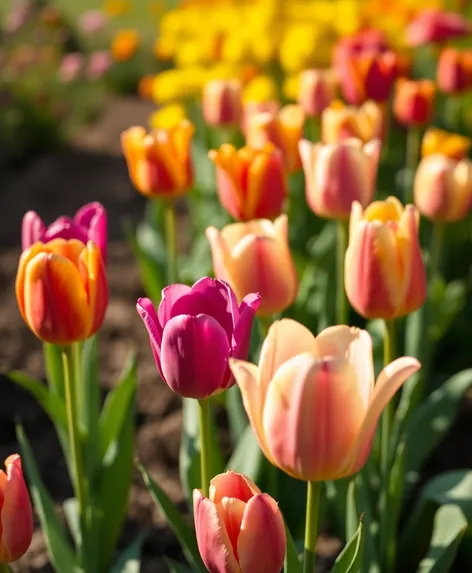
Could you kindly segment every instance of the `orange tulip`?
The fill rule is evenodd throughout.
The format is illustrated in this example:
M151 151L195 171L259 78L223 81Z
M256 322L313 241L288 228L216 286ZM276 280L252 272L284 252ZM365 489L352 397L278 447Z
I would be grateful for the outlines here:
M351 215L349 244L345 259L345 287L347 296L354 309L363 316L370 319L381 318L390 320L411 313L423 305L426 295L426 276L418 236L418 213L413 205L408 205L404 208L396 197L390 197L385 201L377 201L368 206L364 212L359 202L353 202Z
M421 153L423 157L434 154L440 154L450 158L459 160L466 157L472 144L472 140L467 137L435 128L429 128L423 136L422 142Z
M258 292L261 297L261 304L258 311L258 315L267 316L284 310L294 302L298 288L298 282L294 265L288 243L288 221L286 215L282 215L273 222L265 219L227 225L221 232L213 227L207 228L206 232L212 251L214 273L216 277L229 283L240 301L249 293Z
M111 45L111 52L115 60L120 62L129 60L133 57L137 50L140 42L140 37L138 31L134 29L124 29L118 31L113 38Z
M302 72L300 76L298 102L308 117L318 117L329 106L336 96L337 86L338 82L334 70L309 69Z
M263 148L268 142L272 143L281 150L286 168L289 172L293 172L301 167L301 162L298 150L298 144L303 135L303 128L305 119L305 115L300 105L287 105L280 109L277 114L266 113L250 116L248 120L246 136L246 142L249 147L256 148Z
M149 133L142 127L134 126L122 132L121 137L122 148L128 167L130 177L134 185L139 192L148 198L162 197L169 198L181 195L190 189L193 178L190 151L190 141L195 128L188 120L182 120L179 124L171 128L154 130Z
M422 215L434 221L445 222L455 222L463 219L469 214L472 198L472 163L466 160L458 161L436 153L422 159L415 174L414 187L414 196L415 204Z
M322 113L322 140L324 144L338 143L344 139L354 137L360 139L364 144L375 138L383 138L384 121L382 108L376 102L368 101L359 107L347 106L337 99Z
M237 150L231 144L223 144L219 150L213 150L209 151L209 157L217 165L217 189L221 204L234 219L244 221L259 218L273 219L281 213L287 192L287 188L280 150L269 143L264 148L258 150L246 147Z
M472 50L465 50L461 51L448 47L443 50L439 58L437 70L437 83L440 90L448 94L459 94L472 88Z
M417 126L421 126L430 122L432 117L434 104L435 86L431 80L408 80L404 78L398 78L396 85L393 109L396 119L404 125L409 126L413 125Z
M202 109L204 118L207 124L214 126L233 126L239 124L241 117L241 84L239 80L233 79L231 80L212 80L205 84L203 91Z
M98 246L90 240L86 245L77 240L55 239L45 244L39 241L23 252L20 258L16 281L16 295L20 311L26 323L37 337L47 342L64 345L87 339L100 329L104 318L108 300L108 288L105 267Z
M375 381L374 374L371 336L365 331L345 326L334 326L323 331L315 338L309 330L301 324L290 319L283 319L273 323L263 344L258 366L241 360L230 359L230 366L241 392L245 409L262 451L270 462L295 478L310 481L335 480L355 474L363 467L369 455L378 420L384 408L408 377L421 367L416 358L402 357L387 365Z

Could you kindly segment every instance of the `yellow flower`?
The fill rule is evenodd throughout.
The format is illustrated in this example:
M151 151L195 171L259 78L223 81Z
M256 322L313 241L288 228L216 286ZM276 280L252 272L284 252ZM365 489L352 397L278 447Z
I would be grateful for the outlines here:
M277 99L277 87L273 79L268 76L261 75L256 77L247 84L243 91L242 99L244 103L251 102L259 102L257 103L272 101Z
M117 32L114 37L111 44L111 51L113 56L116 61L126 61L132 58L136 52L140 42L140 37L138 31L134 29L122 29Z
M186 119L185 110L182 105L174 103L164 106L152 113L149 119L149 124L151 129L159 129L170 130L174 128Z

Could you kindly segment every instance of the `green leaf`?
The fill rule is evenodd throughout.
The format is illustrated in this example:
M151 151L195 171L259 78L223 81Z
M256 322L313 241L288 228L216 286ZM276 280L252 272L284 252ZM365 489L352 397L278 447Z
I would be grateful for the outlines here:
M65 400L64 379L62 361L62 353L61 348L57 345L45 342L43 345L43 351L46 375L47 380L50 390L64 401Z
M357 507L356 498L356 481L353 477L348 483L346 498L346 525L345 529L346 533L346 539L351 539L355 534L358 526L359 514Z
M80 423L84 431L84 437L85 467L89 483L93 483L100 463L100 433L99 429L100 407L100 388L98 375L99 371L98 350L98 333L84 342L84 344L76 343L77 347L74 349L81 352L80 358L82 366L83 378L81 382Z
M362 521L360 521L356 532L353 537L349 541L337 559L331 573L359 573L361 569L364 538Z
M284 573L302 573L302 564L300 559L298 553L296 546L290 531L286 523L284 523L285 527L286 537L286 551L284 565Z
M236 384L224 393L226 400L226 408L228 417L230 433L233 443L236 444L244 433L248 426L248 419L242 402L241 393L238 386Z
M111 573L140 573L140 565L142 545L145 536L141 533L127 547L124 551L120 553L117 563L112 567Z
M72 537L77 548L81 545L81 541L82 537L78 503L76 498L69 498L63 502L62 506L69 530Z
M264 457L252 428L249 424L237 444L230 459L227 464L226 469L231 469L248 477L253 481L258 482L262 468L262 464Z
M21 448L22 454L22 458L30 484L30 489L36 511L38 515L43 533L47 544L49 557L52 565L57 572L64 572L68 571L79 572L79 568L77 558L72 549L67 538L67 533L61 524L55 511L53 502L46 490L39 474L29 442L21 425L16 427L17 438Z
M436 513L432 538L428 552L426 556L421 562L417 573L448 573L453 564L457 551L468 525L467 520L460 508L454 505L442 505Z
M177 537L181 545L185 555L191 566L202 573L206 573L206 568L202 561L198 550L195 533L186 523L177 509L162 488L152 479L147 471L139 462L137 466L142 475L145 484L151 496Z
M193 573L192 569L176 561L166 557L164 557L164 560L168 568L170 573Z

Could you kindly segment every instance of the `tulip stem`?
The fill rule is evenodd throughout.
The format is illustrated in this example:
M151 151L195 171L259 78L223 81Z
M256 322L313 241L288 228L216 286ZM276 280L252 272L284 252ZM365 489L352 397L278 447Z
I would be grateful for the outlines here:
M164 202L165 227L166 239L167 272L167 284L170 285L178 282L177 258L178 254L177 249L177 234L176 217L175 200L169 199Z
M204 496L208 497L209 493L210 471L210 452L211 448L210 441L210 414L211 416L210 407L210 402L208 398L206 399L198 400L199 406L200 443L201 475L201 488Z
M441 261L442 250L444 235L444 223L440 222L435 222L433 228L430 252L430 279L434 279L440 275Z
M404 180L404 195L403 199L405 204L413 202L413 187L414 175L418 165L419 159L422 132L420 127L416 126L410 126L407 131L406 152L406 172Z
M11 570L8 564L4 563L0 563L0 573L11 573Z
M346 222L342 221L337 221L337 270L336 283L337 287L336 296L336 324L338 325L347 324L347 315L348 311L347 302L345 291L344 278L344 273L345 255L347 247L348 237L348 226Z
M316 544L318 529L318 518L321 484L320 482L308 481L307 486L306 522L305 531L304 556L303 561L303 573L314 573L315 567Z

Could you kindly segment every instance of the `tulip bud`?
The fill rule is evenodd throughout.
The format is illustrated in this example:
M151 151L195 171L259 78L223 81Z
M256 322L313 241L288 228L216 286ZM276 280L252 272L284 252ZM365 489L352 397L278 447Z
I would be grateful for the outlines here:
M466 160L457 161L439 154L428 156L422 159L415 174L414 187L414 196L415 204L421 214L434 221L443 222L454 222L464 219L469 213L472 197L472 164Z
M453 48L445 48L441 53L438 63L437 72L437 83L440 90L448 94L459 94L464 92L472 87L472 50L459 51Z
M202 109L204 118L209 125L216 126L233 126L239 124L241 116L241 83L235 79L230 80L213 80L205 84L203 91Z
M450 133L446 131L435 128L429 128L423 136L422 142L421 153L423 157L434 154L440 154L450 158L459 160L466 157L471 146L472 142L470 138L458 134Z
M306 140L300 141L300 153L305 174L307 203L314 213L319 216L335 219L349 219L353 201L358 201L364 206L370 203L373 197L375 189L375 183L381 147L380 140L373 140L363 146L359 139L347 139L340 143L324 145L320 143L314 144Z
M241 124L241 130L243 134L247 134L248 125L252 122L252 118L262 113L268 113L274 116L276 116L280 109L280 105L277 101L273 100L274 101L250 101L243 103L243 112Z
M358 138L364 143L376 138L382 139L384 127L383 110L378 104L370 100L357 108L353 106L346 106L341 102L337 100L332 103L322 114L322 141L326 144L330 144L337 143L347 138Z
M407 42L411 46L420 46L429 43L443 43L453 39L470 34L472 30L471 25L463 15L438 9L425 9L411 22L406 31Z
M369 456L378 420L383 410L409 376L419 369L420 365L415 358L402 357L385 366L375 382L371 338L367 331L342 325L327 328L316 337L303 325L290 319L283 319L273 323L263 344L258 366L239 360L230 360L230 366L241 392L245 409L261 449L269 461L294 478L309 481L335 480L353 475L363 467Z
M184 397L202 399L231 387L234 383L228 364L228 358L247 356L253 319L261 298L256 294L246 294L239 307L231 287L222 281L206 278L202 278L191 287L179 284L170 285L162 291L162 299L157 312L149 299L141 297L137 302L137 310L144 322L149 334L151 346L158 369L162 378L173 391Z
M215 476L211 481L209 497L205 498L200 490L194 489L194 516L198 548L203 561L210 573L280 573L285 558L286 536L283 518L275 500L267 494L262 494L258 487L247 477L232 471Z
M408 80L404 78L398 78L396 85L393 110L397 120L404 125L409 126L413 125L418 126L425 125L431 121L433 112L435 89L434 83L430 80Z
M283 167L281 151L268 142L264 148L258 150L247 147L237 150L231 144L223 144L219 150L210 150L209 157L217 165L217 190L221 204L232 217L237 220L246 221L257 218L264 218L273 219L281 213L287 192L286 180Z
M298 102L304 111L307 117L318 117L329 106L336 96L337 86L337 78L334 70L327 70L307 69L300 74L299 87Z
M368 206L364 212L358 201L353 203L351 215L349 244L345 259L345 287L347 296L354 309L361 315L369 319L380 318L390 320L409 314L422 306L426 296L426 276L418 236L418 213L413 205L408 205L404 208L396 197L390 197L385 201L377 201Z
M0 563L10 563L19 559L28 549L31 543L33 531L33 520L31 503L23 476L21 458L17 453L8 457L5 461L6 473L0 469L0 508L1 516L0 543Z
M20 258L16 280L16 294L19 308L24 320L36 336L42 340L60 345L65 345L87 339L98 331L104 319L108 298L108 290L105 266L97 245L90 241L86 245L75 239L68 240L57 238L45 244L39 241L23 252Z
M264 219L228 225L221 232L213 227L207 228L206 233L211 246L215 276L228 282L234 290L239 300L251 292L259 292L261 299L258 315L269 316L276 312L281 312L294 302L299 288L295 268L288 244L288 221L286 215L282 215L273 222Z
M170 198L181 195L190 189L193 178L190 151L190 142L194 129L193 125L189 121L185 120L173 128L155 130L147 134L145 128L136 126L125 130L121 135L121 141L131 180L138 191L145 196L151 198L159 197Z
M276 146L281 150L285 166L289 173L301 168L301 163L298 150L298 143L303 135L303 129L305 118L304 112L300 106L296 105L287 105L280 110L276 115L269 113L263 113L250 117L247 127L246 140L248 147L256 148L262 148L269 142Z

